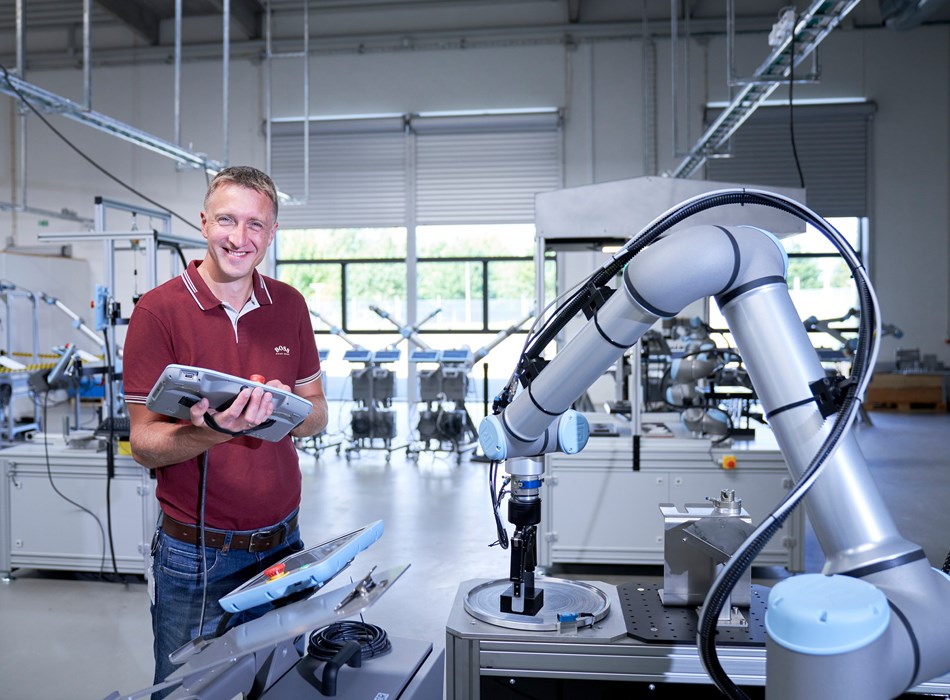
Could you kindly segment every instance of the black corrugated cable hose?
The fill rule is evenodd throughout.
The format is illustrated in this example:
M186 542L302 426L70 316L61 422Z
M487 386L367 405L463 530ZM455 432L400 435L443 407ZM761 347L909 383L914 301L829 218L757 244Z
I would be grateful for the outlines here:
M330 660L341 650L346 642L353 641L360 643L362 659L377 657L388 653L391 649L391 643L385 631L378 626L360 621L340 621L315 631L310 635L307 650L309 655L319 660Z

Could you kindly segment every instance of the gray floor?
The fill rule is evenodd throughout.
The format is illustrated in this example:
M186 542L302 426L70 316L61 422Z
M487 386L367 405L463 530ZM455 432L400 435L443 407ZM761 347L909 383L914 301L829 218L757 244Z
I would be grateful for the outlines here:
M412 565L403 577L364 617L393 634L430 641L438 648L444 645L444 626L460 582L474 578L505 578L508 562L506 551L487 546L495 539L484 464L423 452L418 463L409 462L398 452L387 465L382 452L365 451L349 462L330 449L318 458L302 456L305 490L301 521L304 539L312 543L377 519L385 520L385 537L359 556L347 573L357 577L376 564L382 569L404 563ZM0 697L12 700L41 700L45 698L103 698L115 689L127 694L151 684L151 639L146 588L141 582L109 583L88 575L19 570L13 580L0 584ZM858 439L902 533L923 546L931 562L940 568L950 546L950 462L950 414L909 414L873 412L874 426L860 426ZM806 569L819 571L823 555L811 537L806 543ZM621 580L625 572L607 571L595 578Z

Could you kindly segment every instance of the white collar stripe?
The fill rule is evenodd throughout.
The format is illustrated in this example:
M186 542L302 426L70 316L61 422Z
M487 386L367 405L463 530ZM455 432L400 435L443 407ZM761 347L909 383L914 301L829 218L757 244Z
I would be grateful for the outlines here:
M197 289L187 274L187 272L183 272L181 276L187 289L200 309L203 311L205 309L198 298L197 293Z
M270 294L265 281L263 275L259 275L260 285L267 297L269 303L273 304L273 300Z

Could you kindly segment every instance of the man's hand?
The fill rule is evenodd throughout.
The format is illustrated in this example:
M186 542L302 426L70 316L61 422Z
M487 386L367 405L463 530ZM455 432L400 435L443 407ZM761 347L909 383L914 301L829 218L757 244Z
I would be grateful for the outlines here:
M205 427L205 413L211 416L218 427L225 431L237 433L259 426L270 418L274 410L272 394L259 387L242 389L228 407L223 412L212 409L207 398L203 398L189 409L192 424L197 427ZM277 380L272 380L266 384L281 389L288 390L286 386Z

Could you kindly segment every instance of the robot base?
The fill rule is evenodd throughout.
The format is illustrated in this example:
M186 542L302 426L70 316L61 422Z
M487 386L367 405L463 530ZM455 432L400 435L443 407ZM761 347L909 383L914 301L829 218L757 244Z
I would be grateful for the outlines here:
M552 613L547 621L531 623L536 618L498 613L498 597L509 581L484 582L478 580L461 583L446 627L445 700L496 700L558 697L567 700L590 700L594 698L667 697L722 698L703 667L696 648L696 611L693 607L676 608L659 606L658 582L634 582L618 587L599 582L565 582L597 592L604 602L604 610L593 625L572 628L557 624ZM751 699L764 698L767 653L756 622L761 596L754 585L750 629L718 636L719 661ZM950 674L917 686L900 697L911 700L923 694L950 693ZM552 579L538 578L549 599L556 598ZM554 605L552 599L541 612ZM636 615L631 629L630 615ZM567 608L578 610L572 602Z

